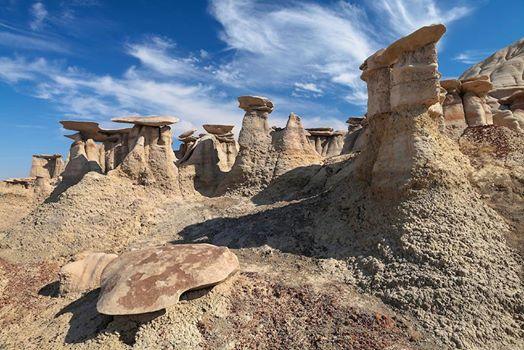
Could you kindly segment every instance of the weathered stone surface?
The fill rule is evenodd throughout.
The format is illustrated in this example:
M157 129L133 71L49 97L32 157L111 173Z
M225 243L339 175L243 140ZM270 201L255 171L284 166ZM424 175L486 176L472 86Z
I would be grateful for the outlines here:
M190 137L198 130L196 129L191 129L189 130L184 132L178 136L178 139L181 141L183 141L189 137Z
M31 168L29 176L32 177L38 177L48 179L53 179L58 178L64 169L64 165L61 154L50 155L42 154L36 154L38 155L33 155Z
M166 126L177 123L180 120L176 117L168 116L128 116L126 117L119 117L110 119L114 122L123 123L129 123L141 126L159 127Z
M67 264L62 267L59 272L60 293L63 294L74 292L83 292L98 288L100 285L100 277L105 267L112 261L118 257L116 254L96 253L87 252L79 254L76 258L76 261Z
M273 109L273 103L268 98L257 96L240 96L238 99L239 103L239 107L247 112L250 111L259 111L271 113Z
M101 129L100 130L99 124L95 122L79 121L70 121L64 120L60 122L65 129L69 130L78 131L82 137L83 140L92 139L97 142L101 142L105 141L106 137L105 135L99 133Z
M445 89L447 92L451 92L455 91L459 89L461 84L460 80L456 79L449 79L445 80L441 80L440 83L441 87Z
M499 99L499 103L502 104L506 105L513 111L514 111L519 109L524 110L524 87L523 89L516 91L509 96L505 98Z
M524 132L524 113L514 113L510 110L497 110L493 115L493 125L503 126L516 131L520 132Z
M480 79L475 79L467 81L462 81L461 88L462 92L466 93L469 92L473 93L479 96L482 96L486 94L491 90L493 86L491 82L489 80L483 79L485 77L481 75Z
M439 81L440 75L437 70L435 44L445 32L445 27L441 25L433 25L422 28L390 45L388 48L379 50L362 64L360 68L363 72L361 78L368 84L368 116L386 113L412 106L423 104L428 107L439 102L440 86Z
M186 291L193 290L215 285L225 280L239 269L239 263L237 258L227 247L219 247L208 244L182 244L148 248L124 253L106 267L101 277L101 290L96 309L102 314L117 315L138 314L161 310L177 303L182 293Z
M486 59L473 66L463 73L460 79L464 79L471 78L483 75L489 76L490 80L493 85L493 90L489 93L497 98L502 98L510 95L519 88L524 88L524 38L498 51Z
M230 170L234 163L238 152L238 145L234 139L232 133L219 136L220 135L207 134L191 143L182 145L186 147L184 157L177 162L182 192L187 190L187 194L191 194L195 190L201 194L210 196L214 194L216 188Z
M364 117L351 117L345 122L348 123L348 131L344 138L343 148L342 146L341 154L348 154L354 151L358 151L362 143L362 136L364 131L364 126L367 124ZM358 142L359 138L361 141Z
M463 103L466 121L469 126L478 126L487 124L486 112L482 98L471 92L467 92L463 97Z
M226 125L208 124L204 124L203 127L205 130L211 134L220 135L222 135L230 133L234 127L234 125Z

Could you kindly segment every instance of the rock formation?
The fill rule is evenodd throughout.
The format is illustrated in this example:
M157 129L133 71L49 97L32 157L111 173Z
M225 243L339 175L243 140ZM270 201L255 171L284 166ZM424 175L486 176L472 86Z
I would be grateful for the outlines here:
M344 139L343 147L340 154L348 154L356 151L360 151L361 147L365 142L365 134L367 122L364 117L351 117L345 122L348 123L348 131Z
M199 289L215 285L225 280L239 269L239 263L237 257L225 247L219 247L208 244L181 244L149 248L124 253L107 265L103 272L101 279L101 290L96 309L101 313L111 315L117 315L140 314L160 310L178 303L180 296L186 291Z
M489 76L490 80L493 84L494 89L489 94L498 99L510 96L514 92L524 88L524 38L498 51L483 61L473 66L467 70L461 75L460 79L466 79L485 75Z
M217 189L217 194L222 194L227 192L248 195L255 194L265 187L276 177L294 168L311 164L320 163L320 156L311 145L307 138L307 134L302 125L299 117L292 113L289 117L286 128L278 130L270 128L268 122L268 118L273 109L273 103L265 97L251 96L240 96L239 101L239 107L245 111L242 126L239 137L239 153L232 168Z
M132 123L134 126L125 137L126 144L123 149L127 151L120 164L115 170L119 175L127 177L142 185L149 185L153 184L175 192L179 192L178 177L178 171L175 165L176 158L172 146L172 138L170 125L177 122L178 118L163 116L157 116L141 117L133 116L131 117L113 118L112 121L122 123Z
M46 154L37 154L33 155L31 168L29 176L32 177L39 177L47 179L54 179L58 178L64 169L64 165L61 154L48 155Z
M499 106L504 109L497 110L493 116L494 120L494 124L507 127L513 130L520 132L524 132L524 87L522 90L518 90L509 96L498 100Z
M118 257L116 254L84 252L77 255L76 260L63 266L59 272L60 290L60 294L64 294L78 292L83 292L98 288L100 285L100 277L104 269L110 262Z
M105 141L106 137L99 133L100 129L98 123L93 122L71 121L59 121L65 129L76 131L78 133L67 136L74 141L70 148L67 164L62 175L64 183L74 184L81 180L86 173L93 171L103 173L105 169L105 152L102 144L96 143Z
M184 156L177 162L180 174L181 189L190 194L193 190L207 196L211 196L215 193L216 188L223 179L226 173L230 171L235 161L239 148L232 132L234 125L211 125L207 124L202 127L210 133L197 138L190 134L186 135L182 135L178 138L184 142L178 152Z
M315 149L320 156L325 157L330 157L335 156L341 154L344 143L344 139L346 135L346 131L339 131L341 130L334 131L332 128L327 127L323 128L311 128L305 129L309 132L308 138L311 144Z

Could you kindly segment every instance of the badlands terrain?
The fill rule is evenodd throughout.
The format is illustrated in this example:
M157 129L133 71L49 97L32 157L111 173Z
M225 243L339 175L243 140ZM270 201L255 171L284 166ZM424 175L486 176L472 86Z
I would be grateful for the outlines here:
M442 24L422 28L370 56L360 67L368 89L368 113L348 119L348 130L334 130L326 126L305 130L298 115L291 113L285 128L271 127L272 99L258 96L239 96L239 107L245 113L238 140L230 125L204 125L205 135L190 130L178 136L181 147L173 151L171 128L178 118L163 116L113 118L124 128L109 131L92 122L61 121L72 140L69 156L34 154L29 178L3 180L0 190L0 349L524 349L524 292L522 268L524 249L524 38L467 70L459 79L440 80L436 45L446 31Z

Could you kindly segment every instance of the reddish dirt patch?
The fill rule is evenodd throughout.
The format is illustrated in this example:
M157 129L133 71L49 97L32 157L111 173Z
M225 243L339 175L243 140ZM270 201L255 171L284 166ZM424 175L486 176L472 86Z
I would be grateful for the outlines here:
M6 284L3 290L0 294L0 313L7 308L11 309L16 308L22 313L24 309L33 311L44 306L47 300L39 294L53 292L53 281L55 281L59 268L58 263L49 263L43 262L36 264L16 264L10 263L0 258L0 278L3 279L2 284ZM0 317L0 326L15 321L8 317ZM47 285L47 288L42 288Z
M224 345L225 339L236 348L243 349L386 349L396 345L403 349L419 349L417 341L420 337L406 322L398 319L388 311L378 309L374 306L361 305L361 301L346 285L334 283L327 285L320 291L311 286L291 287L280 284L254 273L242 273L242 283L238 283L239 288L233 291L231 297L230 314L224 319L205 318L197 325L205 339L206 349L212 349Z

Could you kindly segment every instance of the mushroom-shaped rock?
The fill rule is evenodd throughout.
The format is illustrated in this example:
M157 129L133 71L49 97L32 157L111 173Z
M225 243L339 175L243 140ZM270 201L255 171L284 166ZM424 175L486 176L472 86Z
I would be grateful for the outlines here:
M159 127L166 126L177 123L179 120L178 118L170 116L129 116L125 117L119 117L110 119L114 122L121 123L128 123L137 125L146 126Z
M204 124L203 127L208 133L218 135L224 135L230 133L234 127L234 125L226 125L208 124Z
M487 94L493 87L492 83L488 80L480 79L476 79L478 80L462 81L461 88L462 92L466 93L469 92L473 93L479 96L481 96Z
M448 93L449 92L455 91L459 89L461 84L460 80L456 79L450 79L446 80L441 80L440 83L441 87L445 89Z
M60 289L60 293L64 294L72 292L83 292L98 288L100 285L100 277L105 267L113 260L118 257L116 254L96 253L86 252L78 255L76 261L67 264L62 267L59 272Z
M240 108L246 111L256 111L254 110L271 112L273 109L273 103L268 98L257 96L238 96L239 105L239 109Z
M60 122L66 130L78 131L84 140L89 139L93 139L94 141L101 142L106 141L104 140L108 137L99 133L101 129L100 130L99 124L95 122L81 121L69 121L65 120Z
M197 130L198 129L192 129L188 130L179 135L178 138L180 141L184 141L187 138L193 135Z
M101 290L96 309L101 313L111 315L118 315L137 314L157 311L178 303L181 294L188 291L215 285L225 280L239 269L239 263L237 257L227 247L219 247L208 244L182 244L178 245L168 245L127 252L111 262L102 273L101 282Z

